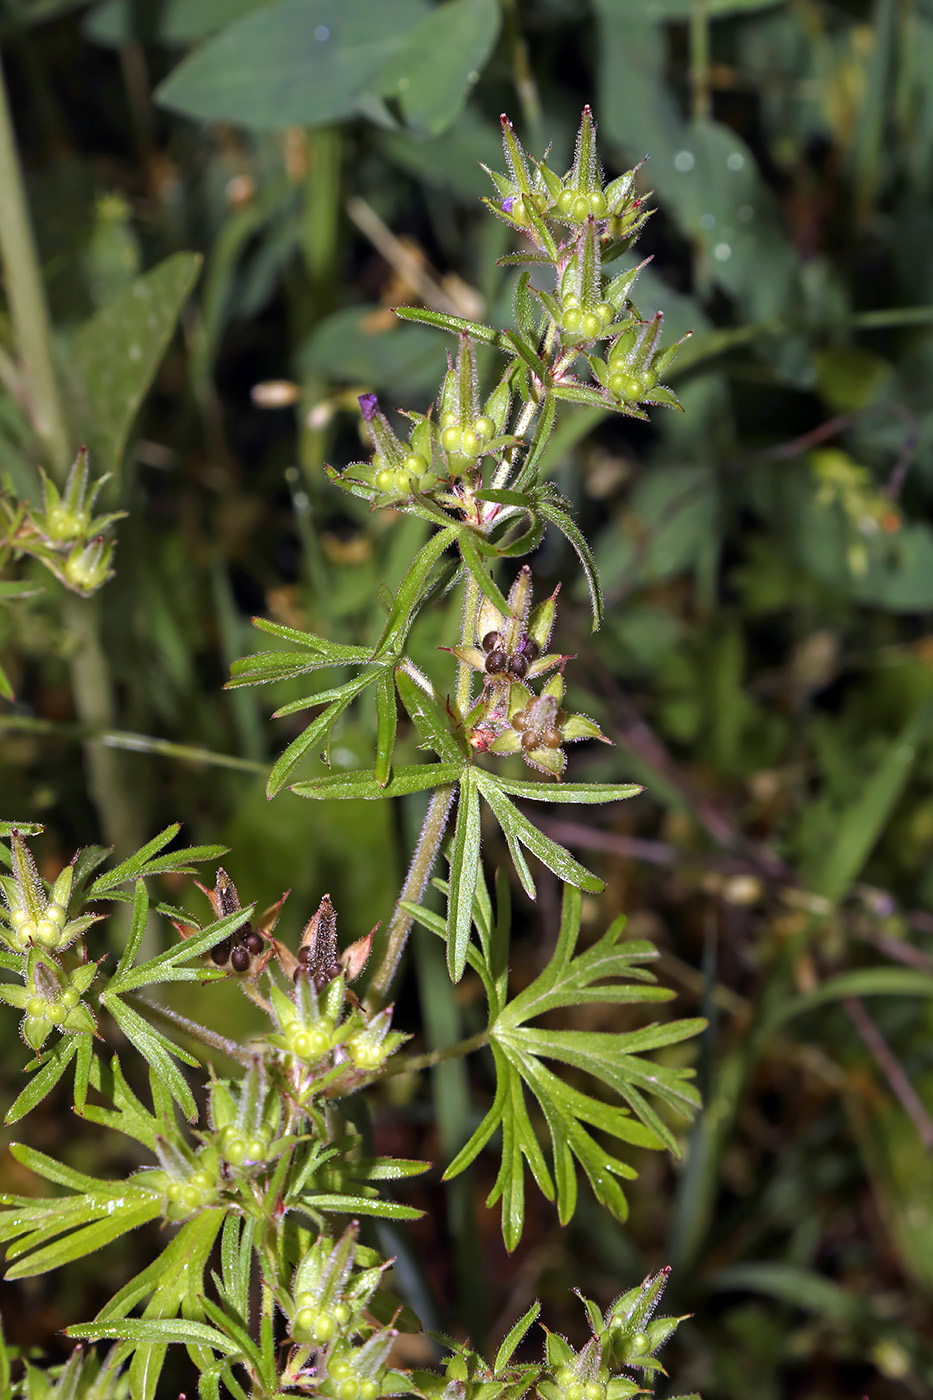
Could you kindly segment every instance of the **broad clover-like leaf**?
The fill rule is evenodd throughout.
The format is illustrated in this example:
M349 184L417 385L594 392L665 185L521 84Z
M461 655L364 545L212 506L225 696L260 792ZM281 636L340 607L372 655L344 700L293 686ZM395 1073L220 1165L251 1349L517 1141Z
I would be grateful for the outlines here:
M644 1052L679 1042L698 1033L706 1023L700 1019L682 1020L626 1032L605 1033L533 1027L527 1023L555 1009L601 1002L615 1004L668 1001L674 994L658 985L643 964L658 956L651 943L623 939L624 919L617 919L594 945L577 954L582 904L579 891L569 883L564 890L561 929L553 958L535 981L509 1002L506 983L495 971L505 954L486 939L486 950L478 965L490 1002L489 1043L495 1060L497 1084L493 1105L471 1138L445 1172L445 1180L459 1174L489 1142L498 1127L502 1128L502 1163L487 1205L502 1201L502 1231L508 1249L514 1248L521 1236L524 1218L524 1179L526 1162L545 1197L556 1200L561 1224L573 1217L577 1198L577 1164L583 1169L598 1200L620 1220L627 1216L627 1203L617 1178L635 1177L634 1168L608 1152L590 1129L634 1145L680 1152L676 1138L648 1100L653 1095L678 1114L689 1115L700 1105L690 1069L674 1068L643 1059ZM624 1102L624 1106L574 1087L545 1067L545 1059L555 1059L588 1073ZM527 1109L526 1092L536 1101L550 1134L552 1169L548 1167ZM439 932L434 922L419 911L420 920Z

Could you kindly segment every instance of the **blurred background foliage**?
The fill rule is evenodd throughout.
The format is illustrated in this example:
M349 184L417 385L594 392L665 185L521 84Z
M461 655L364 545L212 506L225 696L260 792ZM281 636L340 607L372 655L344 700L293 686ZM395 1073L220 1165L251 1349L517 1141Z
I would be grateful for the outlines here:
M588 635L585 591L569 551L549 537L534 560L540 587L564 581L557 646L578 653L571 700L594 715L618 747L575 755L576 775L644 782L646 795L582 823L554 809L544 824L603 872L609 890L587 908L591 937L624 911L632 934L657 940L678 1013L711 1018L696 1056L705 1108L678 1166L646 1157L625 1230L587 1201L565 1231L541 1201L512 1260L482 1206L490 1170L428 1193L424 1225L382 1239L424 1324L498 1339L534 1294L552 1325L576 1337L582 1322L565 1304L568 1284L604 1302L665 1262L676 1268L667 1302L694 1315L665 1354L678 1385L714 1400L893 1400L933 1389L933 607L933 200L933 6L929 0L447 0L1 0L0 42L65 382L96 471L113 471L104 506L129 512L118 527L117 576L93 602L76 604L27 561L12 569L38 590L0 611L0 653L16 697L0 703L3 815L47 822L42 855L49 870L94 839L126 849L178 818L189 842L224 840L242 897L268 904L287 886L292 935L327 888L352 939L390 910L421 809L264 799L264 771L308 717L268 721L299 690L221 692L231 659L265 643L248 625L254 612L356 642L370 639L423 527L337 496L321 467L362 457L356 393L424 411L444 367L444 336L394 319L389 308L408 301L507 324L515 276L495 266L511 235L478 204L500 155L497 114L508 109L528 149L567 166L582 103L592 102L610 174L650 156L639 177L657 210L641 241L640 311L664 310L671 339L692 329L673 378L687 413L656 411L649 426L570 408L548 450L553 471L597 553L610 606L602 632ZM450 1160L488 1090L484 1065L445 1064L430 1085L395 1087L376 1117L392 1151ZM430 1047L452 1042L475 1024L470 982L451 992L439 948L415 942L398 1018ZM8 1337L42 1346L128 1263L109 1253L30 1295L0 1291ZM0 472L15 495L37 499L42 446L22 405L9 316L0 309ZM545 880L538 911L524 904L516 983L535 975L555 934L554 892ZM425 666L441 685L458 620L441 606L418 625ZM371 748L375 713L347 714L330 760L353 768ZM26 1053L6 1017L0 1075L8 1104ZM77 1129L48 1115L35 1126L40 1148ZM99 1172L94 1139L77 1134L75 1150Z

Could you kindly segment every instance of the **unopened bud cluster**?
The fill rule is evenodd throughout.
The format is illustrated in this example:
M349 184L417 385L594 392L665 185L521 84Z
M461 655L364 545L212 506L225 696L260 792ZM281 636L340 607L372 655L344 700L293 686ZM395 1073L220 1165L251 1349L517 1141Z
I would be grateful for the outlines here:
M39 560L69 589L87 598L113 576L112 562L114 543L111 527L126 512L111 512L97 516L93 513L96 499L107 479L106 475L90 485L87 448L82 448L74 461L62 491L43 473L44 502L41 509L25 504L8 520L7 544L16 554L27 554Z
M554 278L552 291L532 285L527 272L520 278L515 300L519 335L455 318L410 311L407 316L459 333L459 347L442 384L435 406L426 414L406 413L413 426L406 439L397 435L372 392L359 396L364 429L374 451L370 461L351 464L344 474L329 472L338 485L378 506L423 509L423 498L475 520L474 493L491 484L501 488L514 475L531 418L547 394L589 405L600 402L609 411L645 418L644 405L680 406L673 392L661 381L680 345L660 346L661 314L644 321L631 299L640 266L606 277L602 265L630 249L651 211L636 190L637 166L607 183L597 154L595 122L588 106L582 116L572 168L562 176L526 154L509 120L501 118L506 172L488 170L498 196L484 201L491 212L523 236L532 247L503 259L511 265L549 266ZM513 357L505 373L485 400L479 393L475 348L478 339ZM511 432L508 419L516 397L519 415ZM589 374L581 380L575 373L581 365Z
M40 877L33 857L20 830L11 831L12 876L0 876L0 888L6 908L0 907L0 937L19 959L23 985L0 984L0 999L24 1011L20 1032L29 1047L38 1053L54 1027L64 1031L94 1031L95 1019L81 999L96 975L96 964L87 962L84 954L76 964L73 956L61 961L55 956L66 952L100 916L84 915L69 920L67 914L73 879L73 865L65 866L50 888Z

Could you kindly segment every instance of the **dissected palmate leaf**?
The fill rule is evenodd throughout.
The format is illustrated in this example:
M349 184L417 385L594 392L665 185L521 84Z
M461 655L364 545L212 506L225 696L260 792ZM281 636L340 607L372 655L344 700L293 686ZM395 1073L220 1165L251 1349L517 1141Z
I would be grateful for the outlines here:
M82 1174L23 1144L12 1144L10 1151L22 1165L78 1194L62 1197L24 1197L4 1193L0 1198L0 1241L11 1241L6 1257L18 1260L6 1272L7 1279L32 1277L93 1252L161 1214L161 1201L153 1192L123 1180L106 1180Z
M473 913L480 859L480 816L479 791L472 768L467 769L461 782L454 835L450 858L450 874L447 927L447 959L451 982L459 983L465 969L473 919Z
M579 889L565 885L560 933L554 955L542 973L512 1001L490 1009L489 1039L496 1066L497 1085L494 1103L469 1141L446 1170L445 1179L458 1175L502 1127L502 1163L489 1204L502 1199L502 1232L509 1250L521 1237L524 1214L523 1180L526 1160L543 1192L551 1200L555 1190L561 1223L572 1218L577 1198L577 1164L583 1169L599 1202L623 1220L628 1207L617 1177L634 1177L634 1168L607 1151L589 1129L636 1146L678 1151L677 1139L645 1097L651 1094L685 1117L700 1104L689 1068L672 1067L641 1059L643 1052L682 1041L705 1027L704 1020L683 1020L620 1033L544 1030L524 1023L554 1009L603 1001L613 1003L668 1000L671 993L654 985L652 974L640 964L657 955L650 943L623 940L624 921L619 918L593 946L576 955L583 901ZM542 1059L556 1059L586 1070L624 1102L614 1103L568 1084L543 1064ZM536 1101L550 1132L552 1172L546 1166L532 1128L525 1097L527 1091ZM482 978L488 994L494 982L490 968ZM420 920L440 934L437 924L422 916Z
M4 1121L11 1125L33 1110L52 1090L64 1073L72 1059L76 1057L73 1100L76 1111L80 1112L84 1110L92 1059L92 1032L87 1032L65 1033L46 1058L37 1072L7 1111Z
M150 1400L154 1395L170 1341L179 1340L192 1344L200 1339L190 1335L173 1337L164 1327L177 1318L179 1323L204 1322L203 1298L206 1272L211 1252L225 1217L224 1208L214 1207L202 1211L194 1218L185 1222L177 1235L159 1257L157 1270L146 1270L122 1290L98 1316L97 1322L122 1317L151 1290L151 1295L142 1315L142 1323L163 1324L149 1334L141 1327L135 1338L128 1335L116 1353L121 1361L132 1353L130 1380L133 1395L140 1400Z
M398 797L459 782L466 760L459 762L408 765L394 769L391 779L384 784L380 782L376 771L333 774L291 785L290 790L303 797L318 800L340 799L345 800L376 800Z
M132 855L94 881L87 891L86 898L90 900L104 896L115 888L131 879L144 878L154 874L176 873L195 874L194 863L217 859L226 853L228 848L224 846L207 846L184 848L162 856L157 855L180 831L180 823L173 823Z
M577 555L584 572L589 592L593 618L592 631L598 631L601 625L604 613L604 600L596 562L587 539L570 515L565 502L552 491L542 493L536 504L537 511L564 535Z
M495 775L477 770L477 781L480 791L495 815L507 839L514 858L516 842L522 844L564 881L587 891L597 893L605 888L604 882L574 859L566 849L550 839L519 812L504 791L502 782ZM553 784L551 800L560 799L563 790Z

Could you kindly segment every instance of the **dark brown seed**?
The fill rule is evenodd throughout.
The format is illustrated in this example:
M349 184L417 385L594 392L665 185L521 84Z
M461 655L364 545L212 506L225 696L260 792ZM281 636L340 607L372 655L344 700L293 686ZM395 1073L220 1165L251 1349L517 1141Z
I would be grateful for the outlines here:
M250 929L242 939L243 946L253 955L259 955L264 950L265 944L261 935L257 931Z
M543 739L544 743L547 747L556 749L560 747L562 742L562 737L560 732L555 726L544 732Z
M523 655L529 663L537 659L540 654L540 648L536 642L530 637L525 637L521 645L520 650Z
M512 728L519 732L523 732L527 727L529 720L527 707L517 712L512 718L511 722Z
M506 653L499 648L495 648L488 654L485 665L485 669L488 674L501 674L507 669L508 663L508 657Z
M243 945L239 945L233 949L230 958L230 962L232 967L236 972L241 973L247 971L251 963L251 957L249 952Z
M521 747L523 751L527 752L539 747L541 742L541 737L539 729L527 729L522 733L521 740Z
M311 963L315 957L315 950L309 946L305 945L300 947L297 952L297 959L299 963L307 965Z
M518 679L523 679L527 673L529 664L528 660L522 654L516 654L511 657L509 663L509 670L512 675Z
M212 948L210 954L212 960L216 965L221 966L225 965L230 955L232 942L233 941L229 938L223 940Z
M498 646L501 641L501 634L497 631L492 630L485 635L482 640L482 647L484 651L488 653Z

